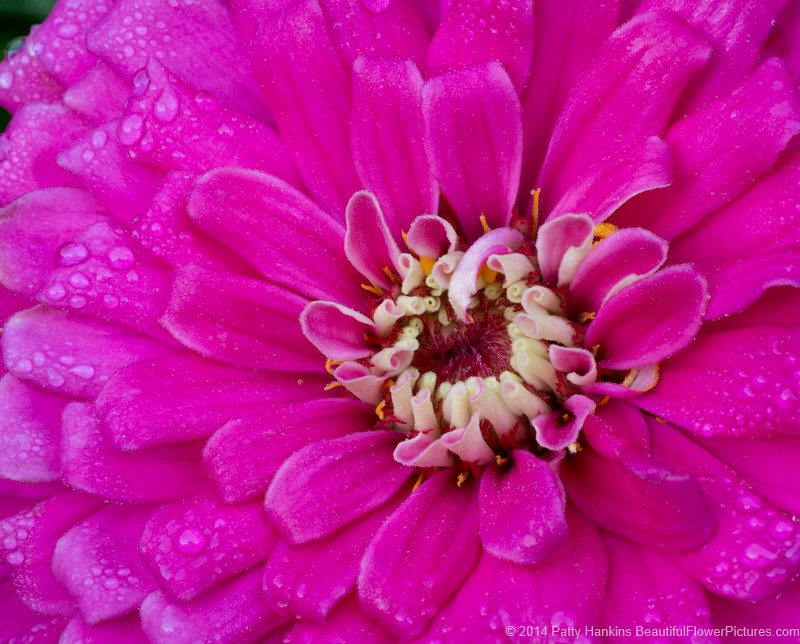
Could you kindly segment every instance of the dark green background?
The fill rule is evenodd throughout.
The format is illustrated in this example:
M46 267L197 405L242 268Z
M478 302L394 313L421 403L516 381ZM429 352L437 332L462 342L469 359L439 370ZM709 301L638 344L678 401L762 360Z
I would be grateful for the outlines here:
M56 0L0 0L0 51L5 52L8 43L17 37L27 35L32 24L40 23L48 14ZM8 121L8 114L0 108L0 131L4 130Z

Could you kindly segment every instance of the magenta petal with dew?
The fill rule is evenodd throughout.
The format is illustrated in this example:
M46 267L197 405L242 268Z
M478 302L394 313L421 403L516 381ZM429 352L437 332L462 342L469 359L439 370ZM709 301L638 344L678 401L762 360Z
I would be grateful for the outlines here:
M531 0L512 0L497 6L476 0L452 0L447 7L428 52L426 68L429 76L443 73L469 65L497 61L503 64L517 91L521 93L528 80L534 43L534 20Z
M47 103L58 103L61 98L64 89L60 82L47 72L36 52L38 48L31 35L22 42L20 49L13 55L9 55L0 61L0 77L3 81L0 85L0 104L13 114L24 105L36 102Z
M597 312L605 300L622 287L640 278L651 274L663 265L667 257L667 242L643 229L634 228L619 230L591 249L579 266L570 288L569 305L573 312Z
M523 235L519 231L509 228L498 228L483 235L474 243L460 259L450 281L448 296L451 304L459 319L463 321L467 320L467 308L473 296L478 290L477 282L480 271L490 256L507 254L518 248L524 241Z
M83 621L79 615L74 616L67 624L60 636L59 644L105 644L110 641L119 644L148 644L148 640L142 630L138 612L123 617L90 625Z
M467 576L479 558L477 487L471 484L460 488L455 485L452 471L444 470L435 474L407 499L382 526L368 548L361 565L358 583L361 600L367 611L375 616L397 636L408 638L420 635L442 605Z
M511 466L490 466L482 473L480 487L480 534L485 550L493 556L525 565L534 565L546 559L563 543L567 533L565 514L566 499L563 488L549 464L526 451L516 450L511 453Z
M13 582L6 580L0 584L0 604L4 609L0 614L0 638L9 643L22 640L34 642L59 642L59 635L67 622L67 617L44 615L28 608L18 597Z
M239 366L285 371L319 371L321 367L297 324L297 320L306 302L303 298L282 288L257 280L188 266L176 270L169 303L161 322L179 342L205 356Z
M698 271L687 264L668 268L633 283L618 291L604 303L587 330L585 342L587 346L599 345L598 365L605 368L620 369L639 367L663 360L686 348L698 332L707 300L705 280Z
M44 286L54 266L54 259L63 245L72 241L79 233L92 224L107 219L102 206L86 192L73 188L58 188L54 187L29 193L0 211L0 283L8 289L31 298Z
M800 152L793 148L772 172L739 198L707 218L673 242L670 247L670 258L672 262L692 261L707 279L711 298L705 318L712 319L741 311L761 296L767 287L786 284L796 286L800 284L800 199L797 188L800 179Z
M227 502L237 502L246 500L265 493L273 476L285 461L296 451L318 441L336 438L369 428L374 423L375 415L373 406L351 399L333 399L325 398L273 406L270 410L242 419L229 421L211 436L203 451L203 461L223 500Z
M143 630L151 641L173 644L194 644L198 642L213 640L222 644L230 644L243 641L243 638L255 640L284 623L286 618L275 614L264 605L261 584L262 570L256 569L243 574L226 583L220 584L200 597L187 602L172 602L163 591L154 592L145 599L140 609Z
M748 436L752 437L797 436L800 423L800 406L797 402L797 348L800 344L800 334L797 330L770 326L757 326L751 328L703 334L683 353L673 358L661 368L658 386L631 402L642 408L694 433L707 436Z
M59 439L61 431L61 413L68 398L46 392L18 379L9 373L0 380L0 478L27 483L38 483L56 481L60 478L61 470L59 459Z
M612 34L573 89L556 126L538 183L542 187L543 205L548 208L565 194L586 171L604 158L617 156L633 143L642 141L645 137L661 135L678 99L690 81L705 64L712 49L686 24L669 12L650 12L625 23Z
M436 76L428 81L423 89L423 108L429 157L444 194L456 213L465 236L471 241L480 237L482 229L480 218L482 214L491 228L508 225L519 185L522 150L521 108L513 85L500 63L490 62Z
M394 499L322 539L296 546L280 541L271 554L264 573L264 589L267 600L274 611L280 614L297 615L312 622L325 623L330 612L355 586L361 560L368 545L383 522L395 509L404 495L402 490Z
M101 508L102 500L75 492L64 492L48 499L25 511L4 520L6 536L0 543L0 554L19 597L25 605L35 611L49 615L71 615L75 609L75 602L53 575L51 561L58 539L72 527Z
M299 317L302 330L308 340L324 355L334 360L344 361L364 358L372 352L366 336L372 335L377 331L371 319L358 312L338 304L322 301L314 301L306 306Z
M103 62L98 61L86 75L67 89L64 94L63 99L64 105L96 124L105 123L118 117L125 100L131 88L120 78Z
M757 602L724 598L714 594L709 595L709 602L715 623L753 629L758 628L770 629L775 628L775 624L781 624L781 628L800 628L800 581L796 580L778 597Z
M590 519L602 527L644 545L672 552L683 552L695 549L706 543L713 533L716 523L702 488L695 477L678 473L650 459L634 459L623 465L612 461L589 449L584 449L578 458L565 460L560 467L560 474L570 500Z
M268 280L311 299L333 299L344 304L358 305L363 301L364 292L359 286L360 275L341 259L345 231L340 222L323 211L309 198L282 180L261 172L224 168L204 174L196 183L188 202L189 216L205 231L241 255Z
M15 116L0 139L4 157L0 170L0 206L4 206L27 193L40 188L63 186L79 187L81 182L55 164L56 153L65 146L75 144L88 130L88 124L80 117L58 105L33 104L23 107Z
M555 553L536 566L525 566L495 558L484 551L478 564L456 593L439 612L427 631L417 642L441 641L451 644L466 640L496 644L508 641L521 644L530 641L529 626L541 633L573 626L579 629L599 624L607 567L606 556L596 528L573 508L567 507L568 528L565 541ZM504 627L510 635L507 639L498 637Z
M631 460L641 459L649 456L650 430L641 411L632 405L622 400L613 398L604 404L597 407L595 414L587 417L583 430L589 445L600 454L611 461L626 463Z
M333 216L343 221L345 206L351 195L361 187L353 164L350 146L351 93L349 74L339 59L317 0L302 0L264 16L255 40L251 60L253 72L261 87L264 99L275 119L284 142L305 183L319 204Z
M675 560L657 552L607 533L603 538L603 544L609 557L608 576L603 616L605 623L629 629L661 627L679 628L691 625L700 628L711 628L710 613L706 597L702 587L683 572Z
M594 222L587 214L564 214L545 223L538 231L536 242L536 250L543 281L548 284L560 286L570 283L574 278L582 260L590 250L594 229Z
M668 239L673 239L737 197L772 169L777 158L800 129L800 96L790 73L780 59L769 59L750 75L742 86L698 112L691 114L671 127L665 138L675 157L673 184L666 189L642 195L633 200L613 218L616 224L643 226Z
M160 357L170 354L172 350L146 337L105 322L50 309L41 305L16 314L7 321L3 335L3 351L6 367L19 378L30 381L46 389L84 399L94 399L111 375L123 367L138 361Z
M98 417L115 445L124 450L137 450L153 446L177 443L207 437L232 418L240 418L263 412L265 405L317 398L330 379L327 374L319 375L304 374L301 378L289 378L279 373L266 373L226 366L189 353L185 353L158 360L141 361L117 372L107 383L96 402Z
M548 216L552 218L568 213L588 213L595 222L602 222L625 203L639 194L669 185L672 179L672 156L668 145L662 140L656 137L649 137L643 140L634 142L630 147L611 157L605 157L597 163L593 171L583 176L565 192Z
M306 622L298 622L290 632L287 639L298 644L316 644L320 642L369 642L373 644L393 644L397 639L377 621L365 612L359 602L357 595L353 594L345 599L329 616L323 624L317 624Z
M532 423L535 433L537 442L544 447L551 450L562 450L574 446L578 439L583 424L594 410L596 405L593 400L585 396L577 394L566 399L564 403L564 411L545 413L536 416Z
M260 502L229 505L223 504L214 494L202 493L193 498L160 507L150 515L141 537L140 554L162 586L170 595L182 601L190 600L228 579L265 561L277 540L277 535L267 520Z
M351 196L346 209L346 218L347 230L344 241L344 249L348 260L357 270L373 284L386 288L392 284L385 270L397 270L400 251L388 227L379 203L375 195L366 191L360 191Z
M267 493L265 504L270 519L291 544L300 544L324 537L386 502L402 485L413 471L395 462L391 453L402 435L389 431L358 432L342 438L315 443L301 450L286 460L275 476Z
M411 61L376 58L359 58L353 66L353 97L351 142L357 172L366 189L375 194L385 215L387 225L395 240L399 240L403 231L407 231L418 215L437 213L439 196L425 148L425 137L422 113L422 92L423 80L418 69Z
M187 443L132 452L122 452L115 448L110 439L101 429L94 407L91 403L72 402L65 408L62 417L60 455L63 480L71 487L112 501L142 503L162 502L184 497L194 493L205 484L206 474L200 462L201 447L196 443Z
M118 617L136 609L144 598L158 586L138 555L138 538L151 511L148 506L135 508L110 505L72 528L58 540L53 557L53 571L55 576L76 600L82 618L89 624Z

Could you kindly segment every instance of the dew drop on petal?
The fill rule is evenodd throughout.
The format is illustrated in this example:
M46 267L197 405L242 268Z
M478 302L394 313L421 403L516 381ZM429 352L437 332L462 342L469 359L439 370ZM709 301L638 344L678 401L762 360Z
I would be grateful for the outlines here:
M185 554L192 555L197 554L203 550L206 545L206 541L205 537L199 529L195 528L187 528L176 537L175 542L176 549Z

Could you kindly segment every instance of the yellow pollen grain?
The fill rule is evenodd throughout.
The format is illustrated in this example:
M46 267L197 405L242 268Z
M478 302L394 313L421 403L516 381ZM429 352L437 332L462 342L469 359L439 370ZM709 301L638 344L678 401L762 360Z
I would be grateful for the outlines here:
M502 456L498 454L495 457L496 462L498 466L502 466L508 462L508 458Z
M532 219L531 236L532 240L536 238L538 232L539 210L539 204L541 189L539 188L531 191L532 201L532 209L531 215Z
M333 381L335 382L330 383L324 387L324 391L329 391L337 387L343 386L342 383L341 383L337 381Z
M437 260L436 258L428 257L420 257L419 260L424 273L427 277L432 273L434 266Z
M485 215L481 214L479 218L483 229L484 233L487 233L491 231L491 229L488 224Z
M591 320L595 320L596 312L582 312L578 318L578 323L585 323Z
M386 402L387 401L383 400L376 406L375 411L376 414L380 420L384 420L385 418L383 410L386 405Z
M424 473L420 473L412 489L412 493L416 491L420 486L423 482L425 477Z
M383 289L375 285L371 285L361 284L361 288L378 296L378 297L382 297L384 293Z
M575 454L583 450L580 444L576 442L572 442L574 443L570 443L567 447L568 451L572 454Z
M469 471L465 471L463 472L462 472L458 475L457 484L458 487L461 487L468 478L470 474Z
M498 272L488 267L488 264L484 264L481 268L481 274L486 283L489 284L493 283L497 280Z
M610 223L603 222L595 226L594 231L594 236L600 239L604 239L608 237L617 231L618 227Z

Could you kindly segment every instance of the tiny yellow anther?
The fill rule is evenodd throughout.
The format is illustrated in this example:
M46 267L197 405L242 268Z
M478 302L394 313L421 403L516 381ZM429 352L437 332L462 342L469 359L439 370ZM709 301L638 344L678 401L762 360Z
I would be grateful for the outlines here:
M329 391L337 387L343 386L342 383L341 383L337 381L333 381L335 382L330 383L324 387L324 391Z
M656 416L655 419L658 422L662 424L666 424L667 422L668 421L658 416Z
M333 376L335 375L334 372L333 368L334 362L331 358L326 360L325 368L328 373Z
M408 237L406 232L405 231L401 231L401 235L403 240L406 245L407 247L408 245Z
M600 344L596 344L591 347L591 349L593 356L593 357L597 358L596 357L601 345Z
M493 283L497 279L498 273L494 269L489 268L488 264L484 264L481 268L481 274L487 284Z
M532 218L531 237L535 239L538 231L539 213L539 204L541 189L539 188L531 191L532 201L532 210L531 214Z
M578 323L585 323L591 320L595 320L596 312L581 312L578 318Z
M594 229L594 236L600 239L604 239L608 237L617 231L618 227L610 223L605 222L597 224Z
M420 473L412 489L412 493L416 491L422 483L423 482L425 477L424 473Z
M498 454L495 456L495 460L498 466L501 466L508 462L508 458Z
M387 401L383 400L376 406L375 411L376 414L380 420L384 420L385 418L383 410L386 405L386 402Z
M602 406L606 404L610 401L611 397L609 396L605 396L602 400L597 403L597 406Z
M481 214L479 218L483 229L484 233L487 233L491 231L491 229L488 224L485 215Z
M397 283L401 282L400 278L394 273L393 273L389 267L383 267L382 272L392 281Z
M378 296L378 297L382 297L384 293L383 289L375 285L371 285L361 284L361 288Z
M568 444L567 449L571 454L575 454L583 450L580 444L576 442L575 442Z
M430 275L437 260L436 258L426 257L420 257L419 260L422 268L426 276Z
M460 487L462 486L464 482L469 478L470 472L468 471L464 471L460 473L459 474L457 480L457 486Z

